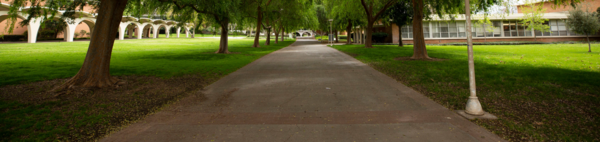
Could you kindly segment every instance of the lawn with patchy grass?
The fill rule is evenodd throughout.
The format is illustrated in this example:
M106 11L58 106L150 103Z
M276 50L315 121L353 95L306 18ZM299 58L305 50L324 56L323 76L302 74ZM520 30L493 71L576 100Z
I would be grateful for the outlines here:
M70 91L66 94L58 95L48 91L76 74L84 60L89 42L18 44L0 44L0 103L0 141L93 141L119 128L158 110L163 107L184 97L193 97L189 100L204 101L205 97L198 90L224 76L269 53L287 46L295 41L289 40L268 46L261 44L261 48L252 48L253 39L229 39L229 50L232 54L216 54L220 39L162 38L159 39L123 40L115 42L111 60L111 74L127 83L115 87L99 89L87 89L83 88Z
M600 135L600 69L600 52L587 53L587 44L545 44L543 45L490 45L474 47L476 81L477 85L477 94L485 110L499 117L499 120L475 120L476 123L510 141L599 141ZM335 48L346 53L388 75L408 86L421 92L436 102L454 110L463 110L469 95L468 72L468 67L466 46L428 46L427 49L430 57L444 59L436 61L407 60L413 53L412 46L399 47L395 45L375 45L376 48L368 49L361 45L342 45ZM599 49L600 45L594 43L592 50Z

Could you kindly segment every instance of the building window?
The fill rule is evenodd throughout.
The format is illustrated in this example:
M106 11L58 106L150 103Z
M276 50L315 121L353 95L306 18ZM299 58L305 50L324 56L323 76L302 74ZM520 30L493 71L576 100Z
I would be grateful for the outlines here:
M439 22L433 22L431 23L432 27L431 30L432 28L432 34L433 36L431 37L436 38L440 38L440 35Z
M413 28L411 24L409 24L402 27L402 38L413 38L413 31L412 33Z
M448 38L449 36L449 29L448 22L441 22L439 23L440 33L440 37L444 38Z
M565 23L565 21L561 20L556 20L558 27L559 35L562 36L567 36L567 31Z
M456 23L458 30L458 36L461 37L466 37L466 33L465 22L463 21L459 21L461 22L456 22Z
M490 35L492 35L488 37L499 37L503 36L501 34L502 31L501 30L502 26L501 21L492 21L493 31Z
M558 25L556 20L551 20L549 21L550 23L550 32L551 32L550 36L559 36L559 32Z
M430 35L429 23L427 22L423 22L423 32L424 38L430 38L429 33Z

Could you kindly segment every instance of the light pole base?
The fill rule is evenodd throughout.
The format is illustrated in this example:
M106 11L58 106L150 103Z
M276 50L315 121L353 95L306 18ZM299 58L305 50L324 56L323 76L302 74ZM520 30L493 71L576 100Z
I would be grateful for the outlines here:
M462 116L470 120L479 119L499 119L496 116L491 114L487 112L483 112L485 113L482 115L472 115L467 113L463 110L456 110L457 113Z

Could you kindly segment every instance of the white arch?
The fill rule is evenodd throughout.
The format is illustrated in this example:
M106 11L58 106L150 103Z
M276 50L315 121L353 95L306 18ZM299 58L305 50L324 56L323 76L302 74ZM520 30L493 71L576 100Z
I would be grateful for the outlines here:
M136 34L138 34L138 39L142 39L142 36L145 31L144 30L145 27L149 25L152 27L151 23L140 23L138 26L138 31L140 31Z
M121 22L119 26L119 40L124 40L125 30L127 30L127 26L130 26L128 25L132 23L130 22Z
M170 36L170 29L174 26L170 25L163 25L165 26L165 30L166 38L169 38Z
M162 25L158 24L152 24L153 30L153 38L158 38L159 34L158 35L159 29Z
M96 19L92 18L77 18L75 19L65 19L65 21L67 25L66 30L64 33L66 33L64 37L66 42L73 42L74 36L75 31L77 26L82 22L85 22L88 26L90 30L90 36L92 35L91 33L96 22Z
M166 30L166 37L169 39L170 29L175 27L178 22L168 20L144 18L137 18L129 16L123 16L122 22L120 23L118 31L119 31L119 40L123 40L126 32L130 35L135 32L133 30L137 25L137 38L142 40L143 28L147 26L147 25L151 25L154 33L153 38L158 38L158 32L161 26L164 26ZM93 31L96 21L96 15L85 11L75 11L75 16L80 18L69 19L65 19L67 26L64 31L64 40L68 42L72 42L75 37L74 36L76 28L81 22L85 22L88 26L90 30L90 36ZM37 34L39 33L39 29L43 19L42 17L36 17L31 20L27 25L28 35L28 43L36 43L37 39ZM10 4L0 3L0 21L6 20L3 16L7 15ZM188 23L188 27L184 27L186 31L186 37L190 37L190 32L191 28ZM66 12L65 11L57 10L58 14L55 16L59 17ZM24 19L29 16L26 15L19 13L19 19ZM32 8L30 7L24 7L19 9L20 12L27 10ZM177 27L177 37L180 37L181 27ZM41 7L47 9L52 9L45 7Z

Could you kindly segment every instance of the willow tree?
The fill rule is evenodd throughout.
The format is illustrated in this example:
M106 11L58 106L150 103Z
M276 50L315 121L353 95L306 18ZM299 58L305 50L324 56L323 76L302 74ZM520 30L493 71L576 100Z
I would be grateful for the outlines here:
M149 6L145 7L147 9L153 9L155 8L167 10L172 10L172 14L177 16L176 21L185 22L190 19L197 14L201 14L205 19L211 23L219 25L221 30L219 50L215 53L229 53L228 48L228 30L229 24L241 18L241 9L245 6L242 4L242 0L229 0L225 1L221 0L145 0L144 3L148 3Z
M388 9L384 14L385 19L392 19L391 23L397 24L398 28L399 38L398 37L399 46L403 48L402 35L402 27L405 25L409 25L412 20L413 14L412 7L410 1L406 0L403 0L398 2ZM386 22L386 20L382 20L382 22Z
M310 27L315 24L316 18L314 15L314 11L306 10L311 8L314 4L309 0L281 0L282 3L271 4L274 7L279 8L279 11L272 15L272 19L276 19L277 23L276 24L268 25L273 27L275 32L276 38L276 42L277 44L277 39L279 35L287 31L289 31L285 29L296 29L296 27ZM283 40L283 34L282 36L282 42Z
M340 6L340 10L336 10L339 11L363 11L361 15L355 15L360 16L361 19L365 19L366 23L365 36L366 36L365 45L366 48L373 48L372 44L372 40L373 26L375 22L379 22L380 18L382 18L385 11L394 4L400 0L362 0L358 1L354 0L335 0L332 2L336 2L343 5Z
M347 44L351 43L353 28L357 26L364 25L366 22L363 15L365 15L365 11L361 10L356 10L358 9L362 9L361 5L355 2L351 3L347 2L343 4L338 4L346 1L338 0L329 0L331 1L327 1L327 8L332 10L331 11L329 16L334 18L334 24L341 26L344 28L348 35Z
M366 38L365 45L366 48L373 48L372 43L372 39L373 27L374 23L378 21L386 10L386 9L390 7L398 1L399 0L361 0L361 3L365 12L367 21L367 25L365 34Z

